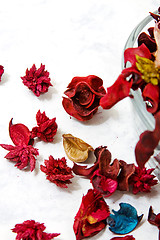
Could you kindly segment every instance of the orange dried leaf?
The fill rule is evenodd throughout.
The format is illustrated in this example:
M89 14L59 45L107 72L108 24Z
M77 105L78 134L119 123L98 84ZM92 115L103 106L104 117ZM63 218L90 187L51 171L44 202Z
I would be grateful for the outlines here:
M82 140L70 134L63 134L63 144L65 152L68 158L74 162L84 162L88 157L89 150L90 151L94 151L94 149L88 144Z

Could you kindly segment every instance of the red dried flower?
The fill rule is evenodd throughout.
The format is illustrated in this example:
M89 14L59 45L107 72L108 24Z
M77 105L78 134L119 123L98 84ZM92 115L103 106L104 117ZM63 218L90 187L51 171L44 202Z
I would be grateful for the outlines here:
M4 72L4 68L1 64L0 67L0 80L1 82L1 78Z
M20 169L24 169L25 168L30 164L30 170L33 171L35 167L35 163L36 161L35 156L39 155L38 150L31 145L29 145L31 139L30 138L30 134L31 136L29 129L23 124L12 124L12 118L9 124L9 131L10 137L13 142L15 145L15 146L4 144L0 144L0 146L9 151L9 153L4 157L7 159L11 161L16 162L15 166Z
M95 190L89 189L86 195L84 196L83 196L81 204L79 210L76 215L75 218L73 228L76 236L76 240L80 240L89 237L93 236L100 232L106 225L106 219L110 214L109 208L102 196L102 195Z
M41 165L40 166L41 171L45 173L47 176L46 178L50 181L54 183L58 186L63 188L67 188L68 186L66 185L71 183L70 179L73 178L72 171L72 169L71 168L67 166L66 161L67 160L63 157L62 159L57 159L59 160L54 159L53 156L50 155L49 158L49 160L44 160L45 166Z
M62 103L65 110L68 114L72 116L81 121L85 121L91 119L93 116L97 111L99 106L99 102L102 96L104 96L106 92L103 86L103 81L99 77L92 75L90 75L86 77L74 77L67 87L68 88L64 93L68 98L64 97Z
M59 235L61 234L59 233L47 233L43 231L46 229L46 228L44 224L42 223L36 222L33 220L27 220L20 224L16 224L14 228L11 230L15 233L17 233L16 240L50 240Z
M39 137L42 140L46 142L52 142L56 134L57 130L58 127L56 122L56 118L49 119L46 115L45 112L41 113L40 110L39 110L36 115L37 125L39 126L34 127L31 132L31 138Z
M153 212L152 206L151 205L149 210L148 217L148 222L153 225L157 226L159 230L159 238L157 239L160 239L160 213L156 214Z
M29 163L30 167L30 169L32 172L35 168L35 165L36 161L35 156L39 155L38 151L37 149L32 147L31 145L15 146L4 144L0 144L0 146L9 151L9 153L4 157L7 159L11 161L16 162L15 167L19 168L21 170L27 167Z
M115 237L109 240L122 240L120 239L127 240L135 240L135 239L132 235L128 235L124 237Z
M26 86L38 97L43 93L46 93L48 90L49 86L52 86L51 81L51 79L49 77L49 72L45 70L45 65L41 64L40 68L38 70L35 65L34 63L33 65L30 69L30 71L27 67L26 74L26 75L20 78L23 80L23 84Z
M152 175L152 171L153 173L154 169L148 169L148 170L145 168L141 169L140 167L136 167L135 165L135 171L131 176L129 180L129 184L133 187L132 191L135 195L136 194L139 192L150 192L152 186L156 185L158 182L158 180L155 180L155 175Z

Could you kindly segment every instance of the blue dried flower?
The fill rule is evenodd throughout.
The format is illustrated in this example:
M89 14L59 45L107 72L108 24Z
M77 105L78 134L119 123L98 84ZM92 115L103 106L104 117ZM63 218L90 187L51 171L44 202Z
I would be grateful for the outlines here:
M120 203L120 208L118 211L112 210L114 214L109 214L111 215L107 218L107 222L110 227L109 228L111 231L117 234L127 234L133 230L141 220L143 216L143 214L140 216L137 215L137 211L136 210L133 206L127 203Z

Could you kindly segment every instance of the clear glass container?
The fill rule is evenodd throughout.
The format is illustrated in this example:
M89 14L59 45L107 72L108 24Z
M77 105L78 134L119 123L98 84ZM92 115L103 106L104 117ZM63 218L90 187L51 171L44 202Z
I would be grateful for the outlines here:
M153 115L147 111L146 107L146 103L144 102L141 94L141 90L137 89L139 90L133 91L135 90L131 90L131 94L133 95L133 99L132 97L131 100L133 108L133 119L136 127L135 127L138 134L140 137L140 134L146 130L153 130L155 127L155 121ZM128 38L128 39L125 45L124 50L128 48L137 47L138 47L138 43L137 41L138 37L141 32L146 32L147 34L147 29L150 27L154 27L155 21L149 14L148 16L141 21L133 30ZM149 160L146 165L151 168L155 168L155 169L154 173L160 181L160 142L159 144L156 149L155 148L154 154ZM122 69L124 69L125 68L124 63L124 56L123 54L122 61ZM157 14L157 10L153 13Z

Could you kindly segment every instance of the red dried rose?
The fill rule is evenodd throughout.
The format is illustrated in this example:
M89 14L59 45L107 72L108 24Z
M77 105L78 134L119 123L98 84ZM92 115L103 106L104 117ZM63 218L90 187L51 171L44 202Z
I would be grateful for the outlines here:
M23 84L26 86L38 97L43 93L49 92L48 91L49 86L52 86L51 81L51 79L49 77L49 72L45 70L45 65L41 64L40 68L38 70L35 65L34 63L33 65L29 70L27 67L26 74L26 75L20 78L23 80Z
M156 214L153 212L152 206L151 205L149 210L148 217L148 222L153 225L157 226L159 230L159 238L157 239L160 239L160 213Z
M132 235L128 235L124 237L115 237L109 240L122 240L120 239L127 240L135 240L135 239Z
M154 179L155 177L156 176L151 173L155 170L153 168L148 170L145 168L141 169L140 167L136 167L135 165L135 171L131 176L129 180L129 183L132 187L132 191L135 195L136 194L139 192L150 192L152 186L156 185L158 182L158 180Z
M60 159L57 160L53 158L54 157L50 155L49 158L49 160L45 160L44 162L45 166L41 165L40 166L41 171L45 173L47 176L46 178L50 181L54 183L58 186L64 188L68 188L67 184L69 184L71 183L70 179L73 178L72 171L72 169L66 165L66 160L64 157Z
M105 201L104 200L101 194L95 190L89 189L86 195L84 196L83 196L81 204L79 210L76 215L75 218L73 228L76 236L76 240L80 240L89 237L93 236L100 232L106 225L106 220L107 218L110 214L109 208Z
M15 166L21 170L25 168L29 165L30 165L30 169L32 172L35 168L35 165L36 161L35 156L39 155L38 150L31 145L29 145L30 143L30 134L31 136L29 129L23 124L12 124L12 118L9 124L9 131L10 137L13 142L15 145L15 146L4 144L0 144L0 146L9 151L9 153L4 157L7 159L16 163Z
M39 110L36 115L37 125L39 125L33 128L32 129L31 134L31 138L39 137L42 140L46 142L52 142L56 134L57 130L58 127L56 122L56 118L49 119L46 115L45 112L41 113L40 110Z
M103 86L103 82L102 79L94 75L90 75L86 77L74 77L67 87L68 88L64 93L68 98L64 97L62 103L65 110L68 114L72 116L81 121L85 121L91 119L93 116L97 111L99 106L99 102L102 96L104 96L106 92Z
M61 234L59 233L47 233L43 231L46 229L44 223L35 222L34 220L27 220L20 224L16 224L14 228L11 230L15 233L17 233L16 240L50 240L59 235Z
M1 82L1 78L4 72L4 68L1 64L0 67L0 80Z
M9 151L9 153L4 157L7 159L16 163L15 166L21 170L25 168L29 165L30 165L30 169L32 172L35 168L35 165L36 161L35 156L39 155L38 150L30 145L15 146L4 144L0 144L0 146Z
M143 132L140 136L139 140L136 145L135 149L135 153L136 161L139 167L142 168L143 168L145 164L153 154L154 152L154 150L157 146L160 139L160 112L158 112L154 115L155 121L155 129L152 131L147 130Z

